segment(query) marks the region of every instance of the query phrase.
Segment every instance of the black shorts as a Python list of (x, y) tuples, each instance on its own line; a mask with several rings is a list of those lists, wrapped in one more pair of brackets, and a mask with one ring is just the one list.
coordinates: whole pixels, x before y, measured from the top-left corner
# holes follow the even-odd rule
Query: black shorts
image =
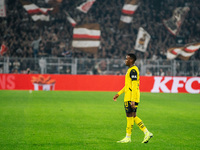
[(137, 110), (138, 104), (140, 103), (135, 102), (135, 107), (137, 108), (133, 109), (131, 106), (131, 101), (126, 101), (128, 102), (124, 102), (124, 105), (126, 113), (136, 112)]

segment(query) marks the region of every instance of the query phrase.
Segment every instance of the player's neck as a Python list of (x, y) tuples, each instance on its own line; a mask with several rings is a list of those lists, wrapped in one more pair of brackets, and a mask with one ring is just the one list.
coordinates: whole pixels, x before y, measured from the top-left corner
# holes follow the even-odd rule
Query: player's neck
[(128, 67), (130, 68), (134, 66), (136, 64), (132, 64)]

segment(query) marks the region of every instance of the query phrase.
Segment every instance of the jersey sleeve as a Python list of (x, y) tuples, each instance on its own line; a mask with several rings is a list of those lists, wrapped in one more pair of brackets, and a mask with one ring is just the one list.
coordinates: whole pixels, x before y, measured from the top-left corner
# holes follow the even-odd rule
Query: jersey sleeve
[(125, 86), (116, 94), (120, 95), (125, 92)]
[(139, 87), (137, 80), (139, 75), (138, 74), (136, 70), (134, 69), (132, 69), (130, 73), (130, 77), (132, 81), (132, 88), (131, 86), (132, 92), (131, 97), (131, 101), (136, 101), (137, 97), (137, 91)]
[(137, 71), (134, 69), (133, 68), (130, 72), (130, 77), (132, 81), (137, 81), (138, 75)]

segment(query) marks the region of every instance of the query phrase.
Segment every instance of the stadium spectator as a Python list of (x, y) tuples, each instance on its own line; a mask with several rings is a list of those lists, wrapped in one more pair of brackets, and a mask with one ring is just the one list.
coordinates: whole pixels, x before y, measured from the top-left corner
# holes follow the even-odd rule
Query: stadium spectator
[(159, 76), (164, 76), (165, 74), (165, 73), (162, 68), (159, 70)]
[(148, 69), (145, 75), (146, 76), (152, 76), (152, 74), (149, 69)]
[[(99, 23), (101, 27), (101, 47), (98, 52), (97, 58), (122, 58), (129, 51), (133, 51), (137, 54), (138, 59), (166, 59), (166, 50), (170, 47), (177, 45), (177, 39), (180, 35), (183, 38), (185, 43), (199, 42), (200, 32), (199, 33), (200, 19), (200, 4), (198, 0), (192, 0), (194, 1), (186, 0), (175, 1), (169, 0), (159, 0), (161, 1), (154, 0), (150, 1), (144, 0), (140, 0), (140, 4), (134, 15), (132, 23), (121, 29), (119, 27), (119, 21), (121, 14), (121, 10), (124, 4), (124, 0), (106, 0), (108, 1), (99, 0), (95, 2), (87, 14), (84, 14), (75, 9), (78, 2), (75, 5), (74, 1), (67, 0), (63, 1), (58, 12), (54, 14), (50, 14), (51, 18), (48, 24), (39, 25), (31, 19), (31, 18), (18, 0), (6, 0), (7, 10), (7, 18), (0, 18), (0, 44), (5, 40), (8, 44), (8, 48), (7, 55), (14, 57), (34, 57), (53, 56), (58, 57), (62, 56), (62, 50), (59, 46), (59, 42), (65, 43), (65, 51), (71, 50), (72, 35), (73, 28), (64, 15), (64, 11), (68, 10), (68, 13), (76, 20), (78, 24), (87, 23)], [(162, 23), (162, 19), (167, 19), (171, 17), (174, 9), (177, 7), (182, 7), (187, 5), (191, 8), (186, 17), (182, 25), (178, 37), (174, 36), (169, 33)], [(142, 27), (152, 36), (146, 53), (137, 51), (135, 52), (134, 47), (139, 27)], [(96, 56), (82, 52), (77, 52), (73, 50), (70, 57), (90, 57), (94, 58)], [(50, 6), (45, 1), (39, 0), (28, 0), (34, 3), (41, 7), (45, 7)], [(200, 51), (197, 51), (190, 59), (196, 60), (200, 60)], [(34, 38), (42, 34), (42, 40)]]

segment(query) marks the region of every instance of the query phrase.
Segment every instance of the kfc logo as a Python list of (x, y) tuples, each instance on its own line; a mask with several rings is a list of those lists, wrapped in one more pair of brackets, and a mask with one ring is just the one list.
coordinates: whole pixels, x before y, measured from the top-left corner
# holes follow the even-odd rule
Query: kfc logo
[[(153, 87), (151, 91), (152, 92), (159, 93), (157, 92), (172, 93), (178, 93), (182, 91), (184, 92), (185, 91), (189, 93), (200, 93), (200, 77), (190, 77), (192, 78), (184, 77), (154, 77), (154, 83)], [(194, 83), (195, 85), (195, 86), (193, 85)]]

